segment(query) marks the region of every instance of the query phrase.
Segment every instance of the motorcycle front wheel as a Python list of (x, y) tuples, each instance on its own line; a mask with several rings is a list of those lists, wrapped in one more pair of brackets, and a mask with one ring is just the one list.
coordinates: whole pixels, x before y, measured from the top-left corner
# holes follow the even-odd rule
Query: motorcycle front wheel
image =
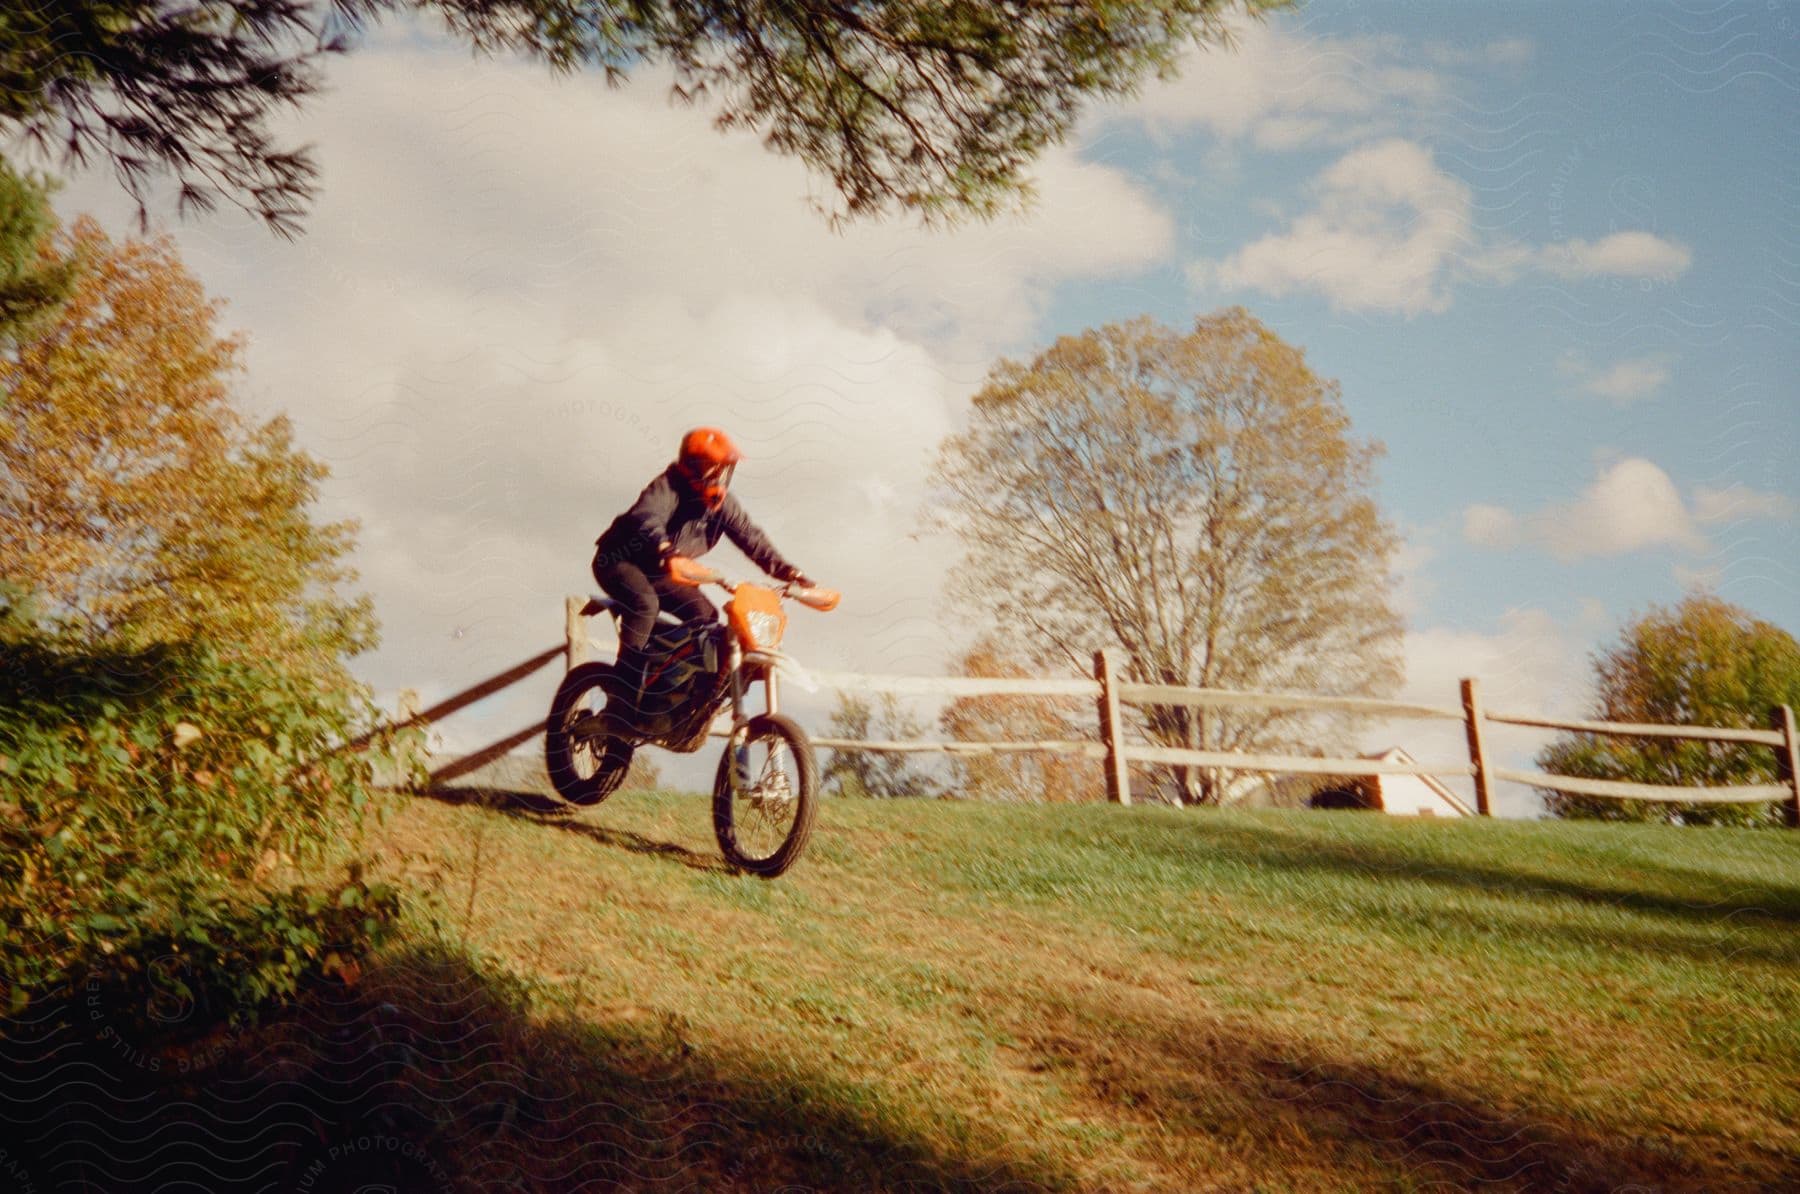
[(555, 791), (564, 800), (576, 805), (594, 805), (606, 799), (623, 783), (635, 750), (630, 743), (591, 734), (575, 734), (571, 728), (582, 718), (602, 711), (612, 689), (613, 668), (608, 663), (584, 663), (569, 671), (558, 688), (546, 722), (545, 745), (546, 768)]
[(725, 859), (733, 866), (770, 879), (783, 874), (798, 860), (811, 834), (816, 813), (816, 765), (809, 740), (797, 724), (783, 715), (766, 714), (750, 719), (728, 741), (720, 761), (713, 794), (713, 818), (716, 837)]

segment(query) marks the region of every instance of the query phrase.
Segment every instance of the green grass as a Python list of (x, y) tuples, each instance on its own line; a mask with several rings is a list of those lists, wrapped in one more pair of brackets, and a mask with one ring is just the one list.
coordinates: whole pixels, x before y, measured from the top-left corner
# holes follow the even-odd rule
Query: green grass
[(408, 944), (370, 970), (367, 995), (403, 1008), (455, 1006), (456, 1047), (426, 1065), (440, 1107), (491, 1084), (490, 1065), (530, 1091), (535, 1111), (476, 1141), (448, 1133), (439, 1147), (468, 1178), (550, 1190), (577, 1180), (675, 1188), (1322, 1190), (1384, 1188), (1712, 1189), (1800, 1184), (1800, 834), (1619, 825), (1417, 821), (1366, 815), (827, 801), (809, 855), (775, 883), (734, 875), (719, 864), (703, 798), (631, 792), (561, 824), (471, 804), (415, 799), (390, 820), (381, 849), (412, 897)]

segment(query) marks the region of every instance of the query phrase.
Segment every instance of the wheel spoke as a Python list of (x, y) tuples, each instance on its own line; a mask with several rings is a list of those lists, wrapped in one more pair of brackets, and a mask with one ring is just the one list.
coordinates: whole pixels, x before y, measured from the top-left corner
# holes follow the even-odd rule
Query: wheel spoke
[(619, 786), (632, 754), (631, 745), (594, 730), (605, 727), (603, 712), (609, 700), (611, 670), (603, 664), (584, 664), (570, 673), (559, 690), (550, 712), (554, 721), (545, 736), (546, 765), (552, 785), (563, 800), (582, 805), (598, 803)]
[[(597, 741), (591, 734), (570, 734), (570, 762), (577, 776), (584, 780), (591, 779), (598, 770), (600, 763)], [(565, 730), (572, 728), (591, 715), (600, 713), (603, 706), (602, 695), (597, 689), (591, 689), (575, 702), (564, 721)]]
[[(733, 818), (739, 844), (746, 856), (758, 859), (768, 858), (781, 848), (791, 831), (797, 810), (794, 794), (798, 776), (789, 777), (788, 767), (792, 757), (785, 740), (771, 735), (745, 742), (744, 748), (752, 754), (752, 766), (747, 769), (754, 778), (749, 787), (739, 786), (734, 767), (732, 778), (734, 801)], [(760, 766), (755, 764), (755, 754), (761, 750)]]
[(731, 864), (769, 878), (785, 873), (795, 862), (810, 836), (816, 813), (814, 805), (815, 768), (804, 731), (785, 717), (767, 713), (739, 725), (721, 759), (714, 790), (714, 827), (722, 850)]

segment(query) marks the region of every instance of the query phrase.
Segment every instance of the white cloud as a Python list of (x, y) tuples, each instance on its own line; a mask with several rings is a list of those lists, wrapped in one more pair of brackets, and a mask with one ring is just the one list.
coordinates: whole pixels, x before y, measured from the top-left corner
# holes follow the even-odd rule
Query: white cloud
[(1693, 569), (1678, 563), (1672, 566), (1672, 576), (1678, 586), (1684, 590), (1716, 591), (1723, 579), (1724, 571), (1720, 566), (1714, 564)]
[(1474, 677), (1480, 682), (1487, 707), (1515, 712), (1572, 715), (1587, 698), (1588, 686), (1582, 646), (1575, 638), (1595, 631), (1589, 609), (1574, 627), (1565, 626), (1541, 607), (1509, 610), (1491, 633), (1444, 627), (1426, 628), (1409, 634), (1406, 645), (1407, 675), (1401, 698), (1454, 707), (1459, 698), (1461, 677)]
[(1103, 113), (1103, 119), (1140, 121), (1156, 137), (1199, 127), (1224, 140), (1247, 140), (1266, 149), (1287, 150), (1322, 144), (1336, 144), (1400, 129), (1442, 108), (1451, 83), (1438, 72), (1416, 66), (1416, 49), (1393, 37), (1313, 37), (1284, 27), (1277, 21), (1236, 21), (1233, 45), (1190, 50), (1181, 62), (1179, 78), (1147, 85), (1137, 99)]
[(1176, 78), (1148, 83), (1136, 98), (1102, 111), (1101, 121), (1137, 121), (1159, 141), (1186, 130), (1203, 129), (1222, 142), (1241, 141), (1280, 152), (1318, 146), (1343, 146), (1394, 134), (1411, 134), (1441, 122), (1457, 95), (1458, 72), (1516, 67), (1533, 57), (1535, 45), (1525, 38), (1509, 38), (1474, 47), (1393, 36), (1316, 36), (1295, 27), (1279, 14), (1263, 21), (1241, 16), (1228, 19), (1233, 35), (1230, 46), (1200, 45), (1183, 55)]
[(1692, 252), (1686, 246), (1643, 231), (1631, 230), (1614, 233), (1595, 241), (1573, 240), (1546, 246), (1539, 251), (1542, 268), (1560, 277), (1579, 278), (1609, 276), (1667, 281), (1679, 276), (1691, 266)]
[(1350, 151), (1315, 180), (1316, 207), (1293, 221), (1285, 232), (1262, 238), (1222, 261), (1196, 263), (1189, 275), (1199, 285), (1210, 283), (1231, 289), (1256, 289), (1278, 296), (1308, 289), (1323, 294), (1338, 310), (1391, 310), (1410, 315), (1446, 309), (1450, 300), (1443, 283), (1445, 268), (1468, 238), (1470, 191), (1466, 185), (1437, 169), (1428, 150), (1408, 140), (1390, 139)]
[[(1176, 133), (1202, 128), (1216, 139), (1208, 153), (1236, 143), (1276, 152), (1335, 146), (1348, 149), (1344, 157), (1313, 180), (1316, 207), (1233, 253), (1218, 253), (1190, 262), (1186, 270), (1193, 289), (1255, 290), (1278, 297), (1313, 291), (1341, 311), (1386, 311), (1411, 316), (1445, 311), (1451, 304), (1450, 282), (1467, 277), (1507, 283), (1535, 273), (1570, 281), (1605, 276), (1669, 282), (1687, 270), (1693, 254), (1685, 245), (1631, 228), (1592, 241), (1572, 240), (1545, 245), (1489, 244), (1471, 227), (1472, 193), (1467, 183), (1437, 168), (1423, 142), (1451, 122), (1461, 74), (1513, 70), (1532, 58), (1536, 47), (1526, 38), (1505, 38), (1474, 47), (1386, 36), (1314, 37), (1276, 20), (1259, 21), (1235, 20), (1233, 45), (1197, 47), (1183, 59), (1179, 79), (1149, 86), (1131, 102), (1101, 111), (1093, 127), (1133, 120), (1165, 144)], [(1450, 123), (1453, 136), (1466, 131)]]
[(1259, 148), (1279, 151), (1302, 148), (1325, 138), (1335, 126), (1324, 117), (1297, 115), (1272, 116), (1258, 122), (1253, 138), (1255, 145)]
[[(1583, 602), (1581, 616), (1569, 625), (1541, 608), (1514, 609), (1504, 614), (1490, 631), (1436, 625), (1409, 632), (1404, 646), (1407, 672), (1400, 699), (1451, 709), (1459, 707), (1461, 679), (1476, 678), (1486, 710), (1571, 717), (1584, 714), (1591, 689), (1585, 650), (1605, 626), (1605, 611), (1592, 602)], [(1362, 737), (1366, 749), (1375, 750), (1399, 744), (1422, 763), (1463, 763), (1469, 759), (1463, 727), (1459, 722), (1406, 719), (1386, 722), (1372, 728)], [(1486, 736), (1490, 760), (1499, 765), (1526, 769), (1546, 737), (1540, 732), (1491, 725)], [(1496, 813), (1503, 816), (1531, 816), (1541, 812), (1541, 802), (1530, 788), (1502, 783), (1495, 790)], [(1467, 779), (1445, 780), (1473, 806), (1473, 783)]]
[(1581, 353), (1573, 351), (1565, 354), (1557, 363), (1558, 372), (1575, 380), (1582, 392), (1604, 398), (1618, 406), (1623, 407), (1651, 396), (1668, 383), (1672, 359), (1668, 353), (1657, 353), (1617, 361), (1603, 368), (1593, 364)]
[(1699, 486), (1687, 500), (1667, 473), (1648, 459), (1624, 458), (1602, 468), (1593, 481), (1570, 502), (1552, 504), (1523, 517), (1496, 505), (1472, 505), (1463, 512), (1463, 537), (1470, 544), (1501, 549), (1529, 541), (1563, 560), (1619, 555), (1658, 547), (1698, 553), (1711, 548), (1700, 527), (1757, 519), (1792, 519), (1800, 505), (1787, 495), (1756, 490), (1738, 483), (1718, 489)]
[(1676, 485), (1660, 467), (1642, 458), (1626, 458), (1606, 468), (1573, 502), (1549, 508), (1530, 519), (1535, 537), (1560, 559), (1571, 560), (1588, 556), (1611, 556), (1653, 547), (1671, 547), (1691, 551), (1705, 550), (1707, 543), (1695, 528)]
[[(1688, 249), (1643, 232), (1620, 232), (1596, 242), (1566, 242), (1545, 246), (1483, 246), (1471, 223), (1472, 188), (1437, 166), (1430, 150), (1415, 141), (1392, 137), (1350, 150), (1311, 182), (1314, 207), (1290, 221), (1285, 230), (1257, 239), (1228, 257), (1193, 261), (1186, 272), (1193, 288), (1251, 289), (1279, 297), (1305, 292), (1319, 293), (1338, 311), (1390, 311), (1408, 316), (1445, 311), (1452, 303), (1450, 283), (1462, 274), (1508, 283), (1534, 271), (1568, 279), (1602, 275), (1667, 280), (1685, 270), (1692, 258)], [(1642, 377), (1622, 376), (1609, 381), (1615, 390), (1645, 383)]]
[(1494, 246), (1470, 255), (1467, 266), (1474, 275), (1506, 284), (1534, 271), (1570, 281), (1612, 277), (1659, 282), (1670, 282), (1685, 273), (1692, 263), (1692, 251), (1686, 245), (1640, 230), (1625, 230), (1594, 240), (1568, 240), (1540, 246), (1514, 245)]
[(1697, 522), (1707, 525), (1732, 524), (1748, 520), (1771, 520), (1786, 521), (1794, 519), (1800, 506), (1792, 496), (1769, 491), (1758, 491), (1739, 482), (1717, 489), (1701, 486), (1694, 489), (1694, 517)]
[(1393, 589), (1392, 600), (1395, 609), (1402, 617), (1411, 620), (1422, 611), (1436, 589), (1427, 569), (1438, 553), (1428, 541), (1431, 535), (1428, 529), (1408, 527), (1392, 560)]
[(1662, 357), (1647, 357), (1619, 362), (1590, 378), (1582, 387), (1589, 392), (1625, 404), (1646, 397), (1662, 387), (1669, 379), (1669, 368)]
[(1463, 513), (1463, 536), (1470, 543), (1485, 547), (1506, 548), (1515, 545), (1519, 538), (1518, 520), (1510, 511), (1502, 507), (1478, 504), (1470, 506)]

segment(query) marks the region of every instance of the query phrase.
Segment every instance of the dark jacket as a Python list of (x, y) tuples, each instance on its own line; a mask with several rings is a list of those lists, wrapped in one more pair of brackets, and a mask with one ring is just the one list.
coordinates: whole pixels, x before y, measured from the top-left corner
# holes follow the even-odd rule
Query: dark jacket
[(798, 574), (742, 509), (735, 496), (728, 493), (718, 510), (707, 511), (703, 499), (670, 467), (648, 484), (630, 509), (616, 519), (597, 541), (596, 569), (606, 563), (631, 562), (652, 576), (660, 572), (664, 556), (661, 544), (670, 544), (668, 553), (697, 558), (716, 545), (721, 537), (728, 537), (749, 559), (769, 575), (786, 580)]

